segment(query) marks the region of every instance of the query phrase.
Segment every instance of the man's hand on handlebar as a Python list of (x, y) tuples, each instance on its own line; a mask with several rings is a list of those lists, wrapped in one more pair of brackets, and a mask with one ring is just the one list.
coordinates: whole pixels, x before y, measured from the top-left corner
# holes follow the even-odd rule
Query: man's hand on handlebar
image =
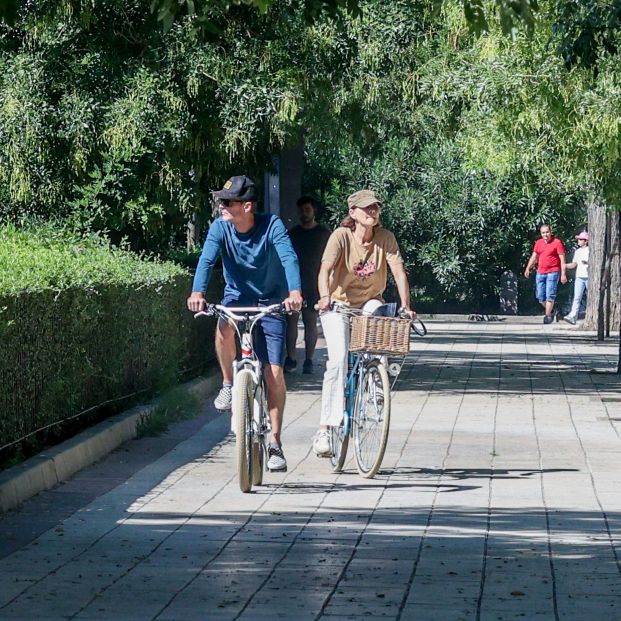
[(205, 297), (203, 293), (194, 291), (187, 300), (187, 306), (189, 310), (196, 313), (197, 312), (204, 311), (207, 305)]
[(288, 312), (297, 312), (302, 308), (303, 304), (303, 299), (300, 290), (294, 290), (289, 292), (289, 296), (283, 301), (283, 305)]

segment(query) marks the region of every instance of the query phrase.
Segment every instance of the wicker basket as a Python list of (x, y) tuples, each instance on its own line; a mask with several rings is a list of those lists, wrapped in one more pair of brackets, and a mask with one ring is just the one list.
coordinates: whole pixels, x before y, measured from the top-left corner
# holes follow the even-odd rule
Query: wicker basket
[(363, 351), (380, 354), (406, 354), (409, 350), (410, 320), (377, 316), (360, 315), (352, 317), (351, 324), (350, 351)]

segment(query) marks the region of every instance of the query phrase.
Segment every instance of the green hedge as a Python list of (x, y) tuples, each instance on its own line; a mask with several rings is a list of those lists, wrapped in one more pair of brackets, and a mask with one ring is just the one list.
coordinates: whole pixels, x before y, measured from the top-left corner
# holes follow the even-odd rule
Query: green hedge
[(213, 321), (194, 321), (184, 306), (191, 282), (190, 273), (174, 265), (143, 260), (129, 253), (112, 249), (98, 240), (67, 239), (49, 231), (18, 231), (0, 228), (0, 366), (0, 448), (41, 428), (91, 409), (108, 414), (127, 406), (133, 396), (138, 400), (178, 380), (180, 374), (195, 375), (214, 359), (213, 342)]

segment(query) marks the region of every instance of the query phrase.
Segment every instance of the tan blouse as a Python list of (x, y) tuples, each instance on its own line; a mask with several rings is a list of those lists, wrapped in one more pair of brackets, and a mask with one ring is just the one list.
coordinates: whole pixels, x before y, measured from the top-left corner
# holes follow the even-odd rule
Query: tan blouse
[(334, 266), (330, 278), (329, 288), (331, 300), (347, 304), (354, 308), (360, 308), (370, 299), (381, 299), (387, 283), (387, 266), (395, 266), (403, 262), (394, 234), (380, 227), (375, 229), (373, 239), (369, 245), (363, 246), (357, 241), (349, 228), (341, 227), (333, 232), (329, 239), (321, 261)]

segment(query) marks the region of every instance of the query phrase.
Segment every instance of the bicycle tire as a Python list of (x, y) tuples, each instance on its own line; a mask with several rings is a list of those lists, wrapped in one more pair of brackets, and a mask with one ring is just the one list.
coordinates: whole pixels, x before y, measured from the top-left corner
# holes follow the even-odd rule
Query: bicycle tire
[(364, 478), (372, 478), (380, 468), (385, 452), (389, 432), (391, 403), (390, 392), (390, 385), (386, 368), (382, 361), (375, 359), (366, 364), (361, 379), (360, 391), (357, 391), (352, 422), (355, 454), (358, 471)]
[(349, 434), (345, 434), (343, 425), (333, 426), (330, 429), (330, 440), (331, 454), (330, 459), (333, 473), (341, 472), (345, 462), (349, 443)]
[(255, 391), (253, 416), (255, 427), (255, 441), (253, 445), (252, 458), (252, 477), (253, 485), (259, 486), (263, 484), (263, 478), (265, 470), (265, 463), (267, 454), (266, 439), (268, 412), (266, 397), (267, 393), (264, 376), (261, 379), (261, 387)]
[(424, 323), (418, 318), (411, 321), (411, 331), (417, 336), (423, 337), (427, 335), (427, 329)]
[(236, 451), (239, 485), (242, 492), (246, 493), (251, 491), (253, 479), (252, 468), (253, 464), (252, 453), (253, 440), (252, 423), (254, 396), (254, 382), (251, 372), (247, 370), (240, 370), (235, 379), (235, 399), (233, 404), (234, 408), (236, 436)]
[(256, 442), (253, 444), (252, 455), (252, 485), (261, 486), (263, 482), (264, 462), (264, 448), (262, 442)]

